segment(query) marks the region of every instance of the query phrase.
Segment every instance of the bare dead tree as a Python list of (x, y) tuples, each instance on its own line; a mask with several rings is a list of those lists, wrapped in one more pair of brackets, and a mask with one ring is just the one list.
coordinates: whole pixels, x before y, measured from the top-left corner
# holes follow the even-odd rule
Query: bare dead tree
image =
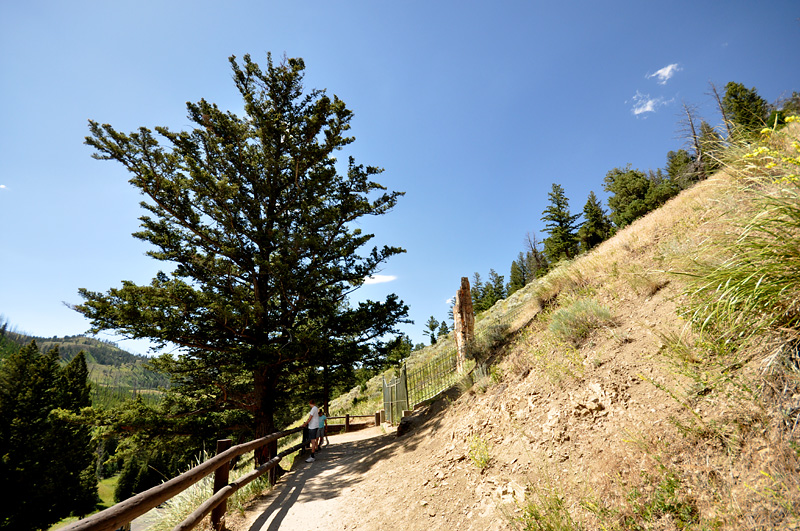
[(723, 119), (728, 134), (728, 138), (732, 138), (731, 122), (727, 114), (721, 101), (721, 98), (717, 89), (713, 82), (709, 82), (711, 90), (711, 95), (713, 95), (717, 103), (718, 107)]
[(538, 272), (547, 266), (545, 258), (543, 253), (540, 249), (541, 242), (539, 242), (535, 233), (535, 232), (528, 231), (525, 237), (524, 244), (526, 248), (527, 254), (531, 257), (533, 266), (532, 271), (532, 276), (534, 277), (538, 276)]
[(698, 128), (696, 125), (698, 112), (696, 106), (682, 101), (682, 117), (679, 121), (679, 131), (680, 135), (691, 147), (694, 151), (694, 170), (701, 179), (705, 179), (704, 164), (704, 152)]

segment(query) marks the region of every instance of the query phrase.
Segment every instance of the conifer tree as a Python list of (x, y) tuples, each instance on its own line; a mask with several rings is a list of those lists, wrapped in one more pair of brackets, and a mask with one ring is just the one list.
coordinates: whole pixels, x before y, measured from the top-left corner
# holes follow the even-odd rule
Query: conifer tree
[[(352, 157), (342, 168), (335, 154), (355, 140), (347, 135), (353, 114), (338, 97), (303, 88), (304, 60), (288, 58), (276, 65), (268, 54), (265, 71), (245, 54), (242, 64), (230, 57), (234, 83), (244, 101), (244, 117), (223, 110), (205, 100), (186, 104), (193, 129), (177, 132), (161, 127), (125, 134), (91, 120), (87, 144), (95, 149), (94, 158), (119, 162), (132, 174), (129, 182), (145, 196), (141, 230), (133, 235), (153, 245), (148, 255), (164, 263), (167, 273), (159, 272), (148, 286), (126, 281), (104, 293), (80, 289), (84, 302), (75, 308), (91, 320), (93, 331), (112, 330), (128, 337), (151, 339), (157, 346), (178, 345), (178, 355), (159, 358), (159, 368), (172, 374), (201, 414), (239, 410), (251, 415), (252, 436), (259, 437), (275, 432), (277, 413), (291, 414), (288, 405), (303, 387), (302, 375), (337, 352), (365, 352), (362, 346), (380, 335), (396, 332), (395, 325), (407, 316), (407, 307), (393, 294), (381, 302), (368, 301), (352, 308), (343, 301), (389, 258), (404, 251), (397, 247), (374, 248), (363, 256), (359, 255), (373, 237), (355, 226), (362, 217), (386, 214), (402, 194), (388, 191), (373, 179), (382, 169), (357, 164)], [(276, 442), (256, 457), (260, 464), (276, 451)], [(334, 336), (336, 348), (327, 348), (326, 339)]]
[(611, 221), (593, 191), (591, 191), (585, 204), (583, 210), (584, 221), (581, 225), (578, 231), (578, 237), (582, 251), (588, 251), (611, 236), (613, 228)]
[(507, 296), (504, 276), (498, 274), (494, 269), (490, 269), (487, 282), (483, 283), (479, 274), (475, 272), (471, 287), (471, 291), (473, 300), (473, 310), (477, 313), (484, 311), (490, 308), (499, 300), (503, 299)]
[(472, 280), (470, 286), (470, 292), (472, 300), (474, 313), (478, 313), (481, 309), (481, 301), (483, 297), (484, 293), (484, 285), (481, 276), (478, 272), (474, 272)]
[(527, 254), (520, 252), (516, 260), (512, 261), (509, 278), (509, 284), (507, 290), (508, 295), (510, 295), (522, 288), (533, 279), (533, 273), (530, 266), (532, 261), (529, 253)]
[(546, 222), (544, 230), (548, 235), (544, 240), (544, 253), (550, 262), (554, 263), (560, 260), (572, 258), (577, 255), (578, 249), (577, 232), (578, 228), (577, 219), (581, 216), (570, 214), (569, 203), (562, 186), (554, 183), (548, 195), (550, 200), (549, 206), (545, 208), (541, 220)]
[(698, 172), (695, 164), (695, 160), (684, 148), (677, 151), (669, 151), (667, 155), (667, 163), (665, 169), (671, 181), (680, 189), (686, 189), (700, 179), (700, 172)]
[(0, 475), (9, 487), (0, 498), (0, 529), (36, 529), (45, 528), (71, 514), (84, 515), (92, 511), (97, 501), (97, 483), (94, 471), (94, 454), (90, 445), (90, 427), (65, 421), (58, 413), (61, 409), (74, 413), (90, 405), (85, 360), (83, 355), (76, 356), (63, 370), (59, 366), (59, 355), (57, 347), (43, 355), (34, 341), (6, 358), (0, 366)]
[(436, 344), (438, 335), (437, 334), (439, 327), (439, 322), (434, 316), (430, 316), (430, 317), (426, 323), (423, 335), (428, 336), (430, 339), (431, 345)]
[(769, 108), (767, 101), (760, 97), (755, 88), (748, 89), (740, 83), (730, 82), (725, 85), (725, 93), (721, 101), (721, 106), (724, 110), (723, 115), (728, 120), (749, 132), (757, 131), (764, 126)]
[(610, 211), (610, 218), (617, 228), (623, 228), (650, 210), (647, 201), (647, 195), (652, 183), (643, 172), (636, 170), (632, 170), (629, 165), (624, 168), (615, 168), (608, 172), (604, 180), (604, 189), (611, 194), (608, 200)]
[(710, 175), (721, 167), (720, 155), (725, 145), (721, 136), (711, 125), (703, 120), (700, 125), (700, 144), (703, 150), (702, 166), (702, 170), (705, 175)]

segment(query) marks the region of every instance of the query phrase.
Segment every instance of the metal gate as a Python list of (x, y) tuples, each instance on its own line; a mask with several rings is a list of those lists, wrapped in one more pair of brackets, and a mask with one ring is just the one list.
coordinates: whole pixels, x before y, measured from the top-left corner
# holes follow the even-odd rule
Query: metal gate
[(402, 418), (403, 411), (410, 409), (409, 405), (407, 384), (406, 367), (403, 365), (398, 376), (393, 376), (388, 382), (383, 377), (383, 399), (386, 421), (393, 425), (398, 424)]

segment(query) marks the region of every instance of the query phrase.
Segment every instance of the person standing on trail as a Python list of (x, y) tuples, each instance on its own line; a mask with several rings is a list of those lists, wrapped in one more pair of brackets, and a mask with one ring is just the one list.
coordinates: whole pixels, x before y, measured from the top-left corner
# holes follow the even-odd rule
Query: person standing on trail
[(311, 456), (305, 461), (310, 463), (315, 461), (315, 457), (314, 457), (318, 447), (319, 410), (316, 405), (314, 399), (310, 399), (309, 404), (311, 407), (308, 417), (303, 426), (308, 427), (308, 436), (311, 442)]
[[(326, 436), (326, 432), (327, 418), (324, 410), (320, 409), (319, 421), (318, 434), (318, 448), (321, 448), (323, 445), (323, 440), (327, 438)], [(329, 441), (327, 441), (326, 445), (329, 445)]]

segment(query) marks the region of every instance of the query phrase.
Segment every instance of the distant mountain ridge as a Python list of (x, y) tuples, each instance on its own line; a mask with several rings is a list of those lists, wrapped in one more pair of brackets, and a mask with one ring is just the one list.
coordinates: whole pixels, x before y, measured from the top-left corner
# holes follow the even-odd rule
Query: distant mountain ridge
[(3, 326), (0, 335), (0, 360), (21, 347), (35, 340), (40, 351), (46, 352), (57, 346), (62, 362), (66, 363), (75, 357), (82, 350), (85, 354), (90, 380), (96, 392), (105, 395), (110, 390), (114, 390), (114, 395), (120, 398), (143, 392), (150, 395), (158, 390), (169, 386), (169, 378), (146, 367), (149, 357), (131, 353), (119, 348), (116, 344), (81, 335), (58, 337), (39, 337), (8, 330)]

